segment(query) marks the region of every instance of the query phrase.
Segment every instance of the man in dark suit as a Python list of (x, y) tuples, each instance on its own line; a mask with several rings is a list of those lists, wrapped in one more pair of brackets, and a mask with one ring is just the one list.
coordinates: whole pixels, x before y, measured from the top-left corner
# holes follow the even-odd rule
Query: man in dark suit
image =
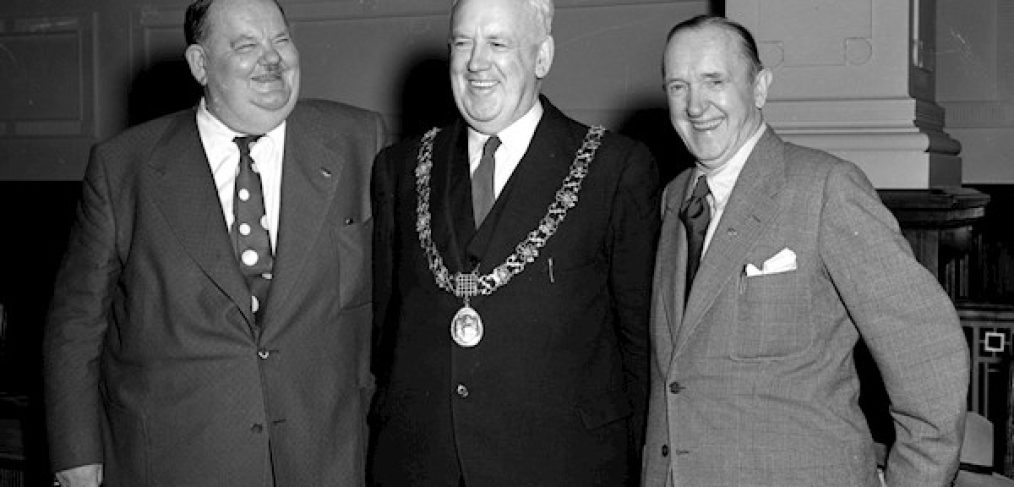
[(374, 175), (376, 319), (378, 326), (376, 372), (381, 383), (373, 412), (375, 431), (371, 472), (374, 486), (620, 486), (637, 478), (646, 396), (648, 310), (651, 267), (658, 224), (656, 169), (645, 146), (567, 118), (538, 93), (553, 60), (552, 1), (459, 0), (452, 9), (450, 43), (450, 73), (453, 95), (462, 118), (456, 124), (388, 149), (378, 157)]
[(365, 413), (373, 388), (368, 366), (371, 319), (369, 178), (371, 161), (383, 144), (383, 123), (377, 114), (331, 102), (298, 102), (299, 58), (280, 7), (274, 0), (199, 0), (188, 7), (186, 19), (188, 65), (205, 92), (199, 107), (145, 123), (95, 147), (87, 170), (77, 221), (56, 286), (45, 341), (45, 389), (52, 463), (59, 481), (68, 486), (261, 486), (362, 485), (365, 468)]
[(880, 486), (870, 433), (857, 401), (859, 386), (852, 350), (862, 336), (882, 374), (890, 398), (897, 439), (886, 459), (887, 486), (949, 486), (958, 464), (968, 382), (968, 353), (954, 308), (936, 281), (914, 258), (894, 219), (859, 168), (826, 153), (784, 142), (764, 123), (761, 112), (773, 74), (761, 66), (753, 38), (745, 28), (723, 18), (704, 16), (677, 25), (670, 34), (664, 57), (664, 73), (672, 123), (698, 163), (670, 183), (663, 198), (664, 221), (658, 250), (652, 310), (653, 361), (644, 477), (646, 486)]

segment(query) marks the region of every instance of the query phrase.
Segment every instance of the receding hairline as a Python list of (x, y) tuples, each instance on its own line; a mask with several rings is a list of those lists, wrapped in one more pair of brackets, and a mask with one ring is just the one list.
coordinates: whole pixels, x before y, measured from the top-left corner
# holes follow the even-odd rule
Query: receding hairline
[[(681, 33), (706, 31), (710, 28), (715, 28), (722, 32), (730, 38), (737, 54), (746, 62), (749, 75), (754, 78), (764, 67), (760, 60), (757, 45), (753, 36), (745, 26), (722, 16), (708, 15), (700, 15), (676, 24), (667, 34), (664, 52), (667, 52), (675, 37)], [(663, 75), (665, 60), (663, 54)]]

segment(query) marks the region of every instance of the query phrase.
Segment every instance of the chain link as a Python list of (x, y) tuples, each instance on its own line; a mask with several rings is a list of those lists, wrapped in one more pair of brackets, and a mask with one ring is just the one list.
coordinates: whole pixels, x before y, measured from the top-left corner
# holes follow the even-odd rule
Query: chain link
[(569, 173), (556, 193), (555, 199), (549, 206), (546, 214), (540, 221), (538, 227), (528, 233), (526, 239), (517, 244), (514, 252), (501, 264), (487, 274), (479, 276), (476, 271), (450, 274), (432, 238), (432, 216), (429, 208), (432, 165), (433, 142), (440, 129), (434, 127), (423, 136), (417, 159), (418, 163), (416, 167), (417, 213), (416, 229), (422, 249), (427, 257), (430, 269), (438, 287), (460, 298), (467, 298), (479, 295), (489, 295), (523, 271), (527, 264), (535, 261), (550, 237), (554, 235), (570, 209), (576, 206), (582, 184), (606, 131), (603, 126), (592, 126), (588, 131), (570, 167)]

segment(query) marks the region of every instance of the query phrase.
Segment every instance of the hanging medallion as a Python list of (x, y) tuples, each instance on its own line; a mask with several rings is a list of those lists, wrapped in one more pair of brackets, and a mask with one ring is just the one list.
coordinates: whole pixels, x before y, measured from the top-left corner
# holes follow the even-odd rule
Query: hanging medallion
[(451, 325), (450, 330), (453, 341), (460, 346), (468, 348), (478, 345), (483, 336), (484, 331), (481, 318), (477, 312), (471, 307), (466, 305), (459, 309), (451, 321)]

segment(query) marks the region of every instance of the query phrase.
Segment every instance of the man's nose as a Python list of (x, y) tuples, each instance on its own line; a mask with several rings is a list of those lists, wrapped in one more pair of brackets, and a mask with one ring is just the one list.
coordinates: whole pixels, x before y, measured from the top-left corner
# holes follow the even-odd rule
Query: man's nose
[(687, 95), (686, 111), (692, 118), (703, 114), (707, 103), (706, 97), (702, 91), (695, 87), (688, 87), (687, 91)]
[(264, 49), (261, 56), (260, 61), (262, 64), (269, 65), (275, 65), (281, 62), (281, 56), (278, 50), (274, 45), (269, 43)]
[(488, 56), (488, 50), (484, 44), (480, 42), (476, 42), (473, 46), (471, 50), (468, 65), (468, 70), (474, 72), (486, 69), (489, 65)]

